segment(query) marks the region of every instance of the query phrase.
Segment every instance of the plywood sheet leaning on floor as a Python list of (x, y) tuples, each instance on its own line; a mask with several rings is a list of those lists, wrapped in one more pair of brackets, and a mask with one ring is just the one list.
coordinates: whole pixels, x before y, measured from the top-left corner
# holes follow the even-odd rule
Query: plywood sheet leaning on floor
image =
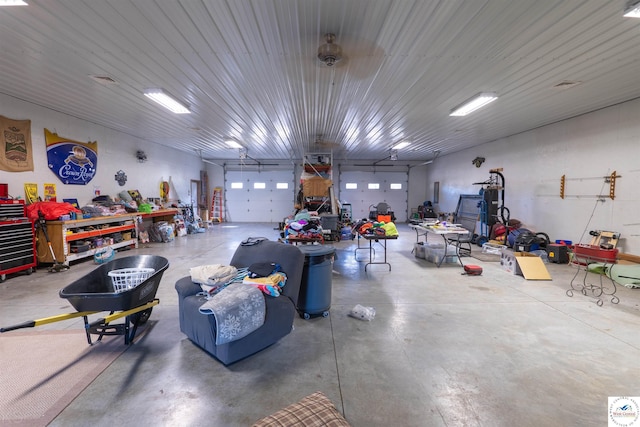
[(516, 256), (516, 260), (521, 271), (526, 280), (552, 280), (552, 279), (541, 258), (537, 256), (533, 255), (534, 256)]
[(552, 280), (552, 279), (544, 263), (540, 257), (528, 252), (516, 252), (506, 249), (502, 251), (500, 263), (504, 270), (513, 274), (523, 276), (528, 280)]

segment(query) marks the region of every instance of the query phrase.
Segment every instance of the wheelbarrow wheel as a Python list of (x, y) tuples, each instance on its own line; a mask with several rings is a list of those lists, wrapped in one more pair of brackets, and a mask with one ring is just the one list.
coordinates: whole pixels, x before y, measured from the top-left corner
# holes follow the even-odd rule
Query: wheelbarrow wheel
[(133, 324), (144, 325), (149, 319), (152, 311), (152, 307), (147, 309), (133, 314), (129, 316), (130, 322)]

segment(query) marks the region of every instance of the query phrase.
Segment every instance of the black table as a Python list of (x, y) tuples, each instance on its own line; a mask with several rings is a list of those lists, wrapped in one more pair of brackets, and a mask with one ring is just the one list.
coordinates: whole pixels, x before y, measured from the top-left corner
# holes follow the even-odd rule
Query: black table
[[(389, 266), (389, 271), (391, 271), (391, 264), (387, 260), (387, 240), (394, 240), (398, 239), (398, 236), (390, 236), (368, 235), (361, 235), (362, 238), (366, 239), (369, 243), (369, 261), (365, 265), (365, 272), (368, 265), (377, 264), (385, 264)], [(375, 254), (375, 250), (373, 247), (373, 242), (379, 243), (383, 247), (384, 251), (384, 261), (374, 261)], [(364, 249), (362, 248), (358, 247), (358, 249)], [(357, 248), (356, 251), (357, 254)]]

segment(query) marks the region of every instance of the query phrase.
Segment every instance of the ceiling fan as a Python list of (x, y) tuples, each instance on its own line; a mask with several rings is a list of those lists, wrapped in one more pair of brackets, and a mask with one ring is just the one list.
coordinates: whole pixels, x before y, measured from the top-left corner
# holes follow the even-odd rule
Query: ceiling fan
[(335, 43), (335, 34), (331, 33), (327, 33), (324, 37), (326, 42), (318, 47), (317, 56), (318, 60), (326, 67), (333, 67), (343, 60), (344, 58), (341, 46)]
[(441, 153), (441, 151), (439, 150), (434, 150), (433, 153), (434, 155), (432, 159), (428, 160), (418, 164), (410, 166), (410, 168), (415, 167), (417, 167), (430, 164), (434, 162), (437, 159)]
[(340, 144), (337, 142), (329, 139), (325, 139), (322, 134), (318, 134), (315, 138), (314, 142), (312, 143), (310, 148), (313, 150), (332, 150), (340, 147)]

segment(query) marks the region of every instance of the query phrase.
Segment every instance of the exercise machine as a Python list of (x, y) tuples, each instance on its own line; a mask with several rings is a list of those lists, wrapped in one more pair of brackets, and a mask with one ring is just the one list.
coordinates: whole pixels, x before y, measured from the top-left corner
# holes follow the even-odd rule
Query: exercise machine
[(508, 227), (510, 216), (510, 211), (505, 205), (505, 179), (502, 173), (502, 168), (490, 169), (490, 177), (487, 181), (473, 183), (473, 185), (482, 185), (479, 194), (481, 195), (480, 208), (480, 233), (476, 240), (477, 245), (481, 246), (488, 241), (491, 233), (491, 229), (498, 221)]

